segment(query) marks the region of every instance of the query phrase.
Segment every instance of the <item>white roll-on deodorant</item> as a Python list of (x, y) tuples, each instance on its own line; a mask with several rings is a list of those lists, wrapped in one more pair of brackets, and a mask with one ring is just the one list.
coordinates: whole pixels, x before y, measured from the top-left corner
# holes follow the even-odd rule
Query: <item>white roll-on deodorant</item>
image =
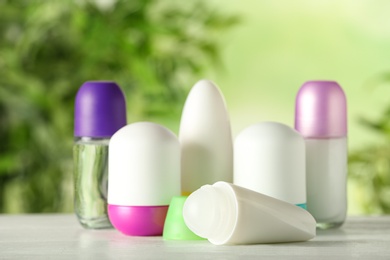
[(316, 234), (316, 222), (309, 212), (301, 208), (291, 204), (239, 186), (224, 182), (218, 182), (212, 185), (205, 185), (190, 195), (184, 204), (183, 213), (183, 217), (186, 224), (194, 233), (201, 237), (207, 238), (210, 242), (217, 245), (279, 243), (305, 241), (313, 238)]
[(306, 208), (305, 145), (304, 139), (298, 132), (283, 124), (274, 122), (263, 122), (251, 126), (243, 130), (237, 137), (234, 144), (234, 184), (235, 184), (295, 205)]
[(173, 196), (180, 196), (180, 145), (175, 135), (168, 129), (160, 125), (147, 122), (138, 122), (123, 127), (112, 136), (109, 147), (108, 202), (108, 215), (113, 226), (124, 234), (134, 236), (154, 236), (162, 234), (169, 203)]
[(307, 157), (306, 161), (307, 179), (307, 209), (316, 219), (318, 227), (323, 229), (341, 226), (345, 220), (347, 208), (347, 194), (346, 190), (347, 170), (347, 109), (346, 98), (344, 92), (337, 82), (331, 81), (307, 81), (300, 89), (296, 98), (295, 123), (295, 129), (305, 137)]

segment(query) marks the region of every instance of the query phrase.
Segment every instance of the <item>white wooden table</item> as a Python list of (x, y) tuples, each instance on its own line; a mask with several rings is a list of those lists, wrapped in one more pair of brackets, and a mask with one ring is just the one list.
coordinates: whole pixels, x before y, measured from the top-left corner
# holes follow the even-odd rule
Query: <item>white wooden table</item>
[(350, 259), (358, 257), (365, 259), (390, 259), (390, 216), (382, 217), (350, 217), (345, 225), (340, 229), (324, 231), (319, 231), (316, 238), (308, 242), (261, 245), (225, 246), (215, 246), (206, 241), (165, 241), (160, 237), (127, 237), (113, 229), (107, 230), (86, 230), (81, 227), (73, 215), (62, 215), (0, 215), (0, 259), (198, 259), (246, 259), (250, 258), (257, 259)]

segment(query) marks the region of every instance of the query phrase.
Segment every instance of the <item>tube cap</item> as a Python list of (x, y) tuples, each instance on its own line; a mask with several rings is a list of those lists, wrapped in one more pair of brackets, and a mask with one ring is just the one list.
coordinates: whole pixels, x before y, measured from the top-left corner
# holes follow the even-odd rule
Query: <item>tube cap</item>
[(183, 207), (186, 200), (188, 196), (176, 196), (172, 198), (165, 221), (163, 233), (163, 238), (166, 240), (202, 240), (202, 238), (194, 234), (187, 226), (184, 221), (183, 214)]
[(115, 82), (105, 81), (90, 81), (83, 84), (76, 95), (74, 121), (75, 119), (74, 132), (74, 136), (81, 137), (96, 137), (100, 138), (107, 137), (111, 137), (117, 130), (126, 125), (126, 107), (125, 98), (119, 86)]
[(295, 123), (295, 129), (301, 133), (304, 137), (311, 138), (322, 138), (343, 137), (347, 135), (347, 111), (346, 98), (343, 90), (336, 81), (307, 81), (300, 89), (296, 98)]

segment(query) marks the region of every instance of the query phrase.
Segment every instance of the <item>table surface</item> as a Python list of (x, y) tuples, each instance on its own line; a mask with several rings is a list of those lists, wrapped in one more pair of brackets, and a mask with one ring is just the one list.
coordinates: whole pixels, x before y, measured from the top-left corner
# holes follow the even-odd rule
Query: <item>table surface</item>
[(128, 237), (113, 229), (103, 230), (86, 230), (81, 227), (73, 215), (51, 214), (34, 214), (32, 215), (0, 215), (0, 259), (230, 259), (247, 258), (280, 259), (284, 258), (293, 259), (348, 259), (352, 258), (375, 259), (390, 259), (390, 216), (376, 217), (350, 217), (342, 228), (324, 231), (318, 231), (316, 238), (306, 242), (275, 244), (228, 246), (215, 246), (206, 241), (165, 241), (160, 237)]

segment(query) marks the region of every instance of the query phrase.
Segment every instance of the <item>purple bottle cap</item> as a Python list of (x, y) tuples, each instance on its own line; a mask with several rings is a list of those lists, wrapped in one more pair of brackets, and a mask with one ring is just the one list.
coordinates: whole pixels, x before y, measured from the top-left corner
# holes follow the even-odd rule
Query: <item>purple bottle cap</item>
[(126, 105), (124, 95), (120, 88), (115, 82), (105, 81), (88, 81), (81, 86), (76, 96), (75, 105), (75, 115), (74, 136), (79, 137), (87, 137), (104, 138), (111, 137), (117, 130), (126, 125)]
[(347, 135), (347, 111), (346, 98), (343, 90), (336, 81), (308, 81), (301, 87), (296, 97), (295, 118), (295, 129), (307, 138), (326, 138), (343, 137)]

